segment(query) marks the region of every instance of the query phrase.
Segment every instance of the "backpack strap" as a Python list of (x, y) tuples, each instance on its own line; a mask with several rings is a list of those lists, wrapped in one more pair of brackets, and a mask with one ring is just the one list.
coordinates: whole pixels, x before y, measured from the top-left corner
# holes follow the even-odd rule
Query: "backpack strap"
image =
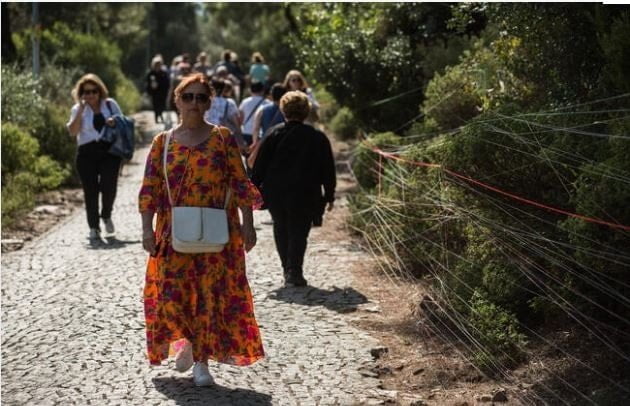
[(264, 102), (265, 98), (262, 96), (261, 95), (261, 99), (251, 111), (248, 116), (243, 123), (244, 126), (249, 120), (250, 120), (252, 116), (256, 111), (259, 106)]
[(225, 121), (227, 117), (227, 113), (229, 105), (228, 100), (227, 98), (223, 98), (225, 101), (225, 106), (223, 114), (221, 119), (222, 123), (220, 123), (221, 125)]
[(111, 103), (110, 100), (107, 99), (106, 101), (106, 105), (110, 113), (110, 116), (113, 116), (114, 115), (113, 111), (111, 107)]

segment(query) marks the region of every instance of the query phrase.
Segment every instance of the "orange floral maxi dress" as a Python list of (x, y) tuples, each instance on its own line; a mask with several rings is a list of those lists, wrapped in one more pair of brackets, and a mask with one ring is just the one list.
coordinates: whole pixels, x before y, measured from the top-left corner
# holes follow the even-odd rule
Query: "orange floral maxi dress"
[(144, 292), (144, 302), (148, 356), (151, 365), (158, 365), (183, 344), (185, 338), (192, 343), (194, 360), (199, 361), (213, 360), (234, 365), (249, 365), (262, 358), (264, 354), (260, 333), (254, 314), (253, 301), (245, 270), (245, 257), (239, 219), (238, 206), (251, 206), (255, 209), (262, 205), (261, 195), (245, 174), (237, 144), (227, 129), (214, 127), (208, 140), (194, 147), (188, 147), (179, 143), (171, 136), (166, 158), (168, 178), (174, 205), (199, 206), (223, 208), (228, 184), (233, 192), (228, 207), (229, 242), (221, 253), (190, 254), (174, 252), (170, 240), (170, 207), (164, 182), (163, 165), (163, 150), (166, 132), (160, 133), (154, 139), (146, 163), (145, 173), (139, 196), (139, 212), (154, 211), (157, 215), (156, 236), (157, 254), (148, 261)]

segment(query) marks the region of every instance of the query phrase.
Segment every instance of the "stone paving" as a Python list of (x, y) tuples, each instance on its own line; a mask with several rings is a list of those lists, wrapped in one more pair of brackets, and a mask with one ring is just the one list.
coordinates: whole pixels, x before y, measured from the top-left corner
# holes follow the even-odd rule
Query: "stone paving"
[[(348, 314), (368, 300), (353, 288), (348, 266), (364, 254), (348, 241), (330, 241), (320, 228), (312, 232), (305, 268), (311, 287), (283, 289), (270, 226), (260, 223), (270, 218), (267, 211), (255, 212), (259, 243), (247, 258), (248, 273), (267, 357), (252, 367), (235, 367), (210, 363), (217, 385), (209, 388), (196, 388), (189, 373), (178, 373), (172, 369), (173, 364), (150, 368), (146, 359), (142, 296), (146, 257), (140, 245), (141, 223), (137, 208), (137, 193), (147, 151), (145, 147), (137, 151), (133, 162), (125, 168), (120, 184), (113, 217), (117, 230), (115, 237), (90, 245), (84, 210), (78, 210), (64, 221), (20, 250), (2, 256), (2, 405), (334, 405), (379, 404), (385, 401), (387, 394), (377, 389), (380, 383), (369, 371), (375, 365), (370, 351), (379, 344), (366, 333), (351, 326)], [(143, 113), (136, 118), (145, 119), (152, 115)]]

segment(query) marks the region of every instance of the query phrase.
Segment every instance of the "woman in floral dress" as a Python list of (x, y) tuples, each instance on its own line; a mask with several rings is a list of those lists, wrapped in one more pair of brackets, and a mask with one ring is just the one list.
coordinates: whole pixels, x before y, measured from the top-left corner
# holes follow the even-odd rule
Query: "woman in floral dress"
[[(145, 174), (139, 196), (139, 205), (143, 226), (143, 247), (150, 255), (147, 268), (144, 295), (148, 355), (151, 365), (158, 365), (176, 351), (176, 367), (180, 372), (189, 369), (194, 363), (193, 378), (197, 386), (207, 386), (213, 383), (207, 364), (208, 359), (234, 365), (250, 365), (264, 356), (262, 341), (254, 313), (252, 297), (245, 271), (245, 252), (253, 248), (256, 242), (252, 210), (262, 205), (262, 199), (257, 189), (247, 178), (236, 142), (227, 129), (205, 122), (202, 117), (211, 104), (212, 89), (202, 74), (195, 74), (185, 78), (175, 90), (175, 101), (181, 115), (180, 124), (173, 129), (167, 149), (167, 174), (174, 205), (223, 208), (228, 187), (232, 192), (228, 207), (229, 241), (222, 252), (190, 254), (173, 251), (171, 243), (170, 205), (165, 184), (163, 165), (163, 155), (166, 132), (158, 134), (154, 139), (146, 163)], [(157, 214), (155, 231), (153, 227), (153, 217)], [(240, 207), (243, 221), (241, 225), (238, 211)]]

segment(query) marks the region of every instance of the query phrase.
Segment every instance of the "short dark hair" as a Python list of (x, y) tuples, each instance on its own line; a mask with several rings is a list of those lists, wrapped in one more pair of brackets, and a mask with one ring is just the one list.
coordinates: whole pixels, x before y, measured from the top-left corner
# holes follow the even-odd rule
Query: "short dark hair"
[(264, 85), (262, 82), (258, 81), (252, 81), (250, 85), (250, 89), (252, 93), (258, 93), (263, 91), (264, 89)]
[(223, 92), (225, 85), (225, 81), (221, 79), (212, 79), (211, 84), (212, 87), (217, 95), (221, 96)]
[(286, 89), (283, 84), (278, 82), (274, 84), (271, 88), (271, 94), (272, 100), (277, 101), (279, 101), (286, 92)]

